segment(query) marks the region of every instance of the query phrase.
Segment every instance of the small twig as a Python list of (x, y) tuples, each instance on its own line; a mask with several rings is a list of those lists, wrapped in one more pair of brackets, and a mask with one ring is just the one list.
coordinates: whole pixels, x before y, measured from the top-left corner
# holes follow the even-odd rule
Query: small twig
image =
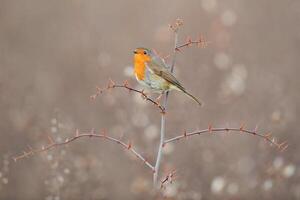
[(169, 25), (169, 27), (172, 31), (177, 32), (179, 29), (183, 24), (183, 20), (179, 18), (177, 19), (176, 19), (174, 23)]
[(205, 39), (201, 34), (198, 39), (192, 40), (189, 36), (186, 40), (186, 42), (180, 45), (176, 46), (175, 50), (181, 52), (181, 48), (182, 49), (185, 47), (196, 46), (200, 48), (206, 48), (210, 42), (205, 40)]
[(97, 90), (95, 94), (90, 96), (91, 99), (94, 100), (101, 94), (105, 91), (116, 88), (123, 88), (129, 90), (127, 91), (132, 91), (141, 94), (141, 97), (145, 100), (151, 103), (157, 107), (159, 110), (160, 108), (161, 113), (165, 113), (165, 109), (164, 106), (160, 105), (157, 101), (149, 97), (148, 96), (143, 90), (138, 90), (134, 88), (133, 88), (129, 85), (128, 81), (124, 81), (124, 83), (122, 84), (116, 84), (114, 81), (110, 80), (107, 86), (108, 87), (106, 87), (102, 89), (101, 88), (97, 86), (96, 88)]
[(51, 138), (51, 141), (45, 146), (40, 149), (33, 149), (32, 147), (27, 151), (23, 151), (22, 155), (15, 156), (13, 159), (15, 162), (19, 160), (39, 153), (46, 152), (59, 146), (63, 146), (68, 144), (80, 138), (86, 137), (90, 138), (92, 137), (105, 139), (109, 141), (114, 142), (120, 145), (125, 149), (129, 151), (133, 154), (139, 159), (148, 167), (154, 172), (154, 166), (150, 163), (139, 153), (134, 149), (132, 143), (127, 144), (124, 142), (120, 140), (107, 135), (105, 131), (102, 131), (104, 132), (98, 134), (93, 130), (89, 132), (85, 133), (80, 133), (77, 129), (73, 137), (65, 139), (65, 141), (61, 142), (54, 142)]
[(210, 124), (208, 129), (200, 130), (188, 133), (185, 133), (181, 135), (168, 139), (164, 141), (164, 145), (176, 141), (192, 136), (199, 135), (206, 133), (228, 132), (231, 131), (238, 133), (244, 133), (252, 135), (257, 136), (264, 139), (266, 141), (272, 145), (273, 145), (281, 151), (284, 151), (288, 146), (287, 142), (286, 141), (281, 143), (277, 142), (275, 138), (271, 136), (271, 134), (270, 133), (264, 134), (258, 133), (256, 127), (253, 131), (245, 129), (244, 130), (244, 126), (242, 125), (238, 128), (212, 128), (212, 126)]
[(166, 177), (161, 180), (161, 184), (160, 188), (163, 189), (165, 189), (167, 184), (172, 184), (174, 180), (176, 177), (175, 178), (176, 172), (176, 170), (173, 170), (165, 176)]

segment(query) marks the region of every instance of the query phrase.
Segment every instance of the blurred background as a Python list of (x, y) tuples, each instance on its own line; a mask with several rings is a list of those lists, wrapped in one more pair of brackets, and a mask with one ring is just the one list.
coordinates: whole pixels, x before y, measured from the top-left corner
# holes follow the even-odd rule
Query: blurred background
[(180, 31), (180, 41), (184, 42), (187, 35), (195, 39), (202, 33), (211, 43), (204, 49), (191, 47), (178, 54), (175, 70), (176, 75), (186, 88), (206, 103), (202, 109), (181, 93), (171, 92), (168, 104), (167, 125), (167, 138), (198, 129), (205, 129), (210, 122), (216, 127), (239, 127), (242, 122), (246, 128), (254, 129), (257, 124), (261, 133), (271, 132), (277, 139), (289, 141), (289, 148), (284, 152), (280, 152), (257, 137), (233, 134), (203, 135), (165, 146), (161, 174), (177, 169), (177, 180), (161, 192), (168, 199), (300, 199), (299, 138), (300, 96), (299, 92), (300, 2), (295, 0), (277, 1), (266, 0), (260, 1), (233, 0), (113, 1), (54, 0), (50, 1), (32, 0), (22, 1), (0, 0), (0, 6), (0, 120), (1, 133), (0, 148), (0, 199), (39, 199), (50, 200), (73, 199), (131, 199), (161, 199), (152, 190), (152, 173), (140, 162), (119, 146), (106, 141), (94, 139), (81, 139), (69, 145), (13, 163), (12, 157), (21, 153), (27, 146), (40, 147), (46, 143), (49, 135), (59, 142), (74, 134), (76, 127), (84, 132), (93, 128), (97, 130), (106, 129), (109, 135), (116, 137), (123, 135), (123, 141), (132, 141), (134, 146), (152, 163), (155, 159), (159, 139), (160, 115), (156, 108), (142, 100), (139, 96), (123, 90), (114, 90), (102, 95), (93, 102), (89, 98), (95, 91), (96, 86), (105, 86), (110, 78), (120, 83), (126, 80), (139, 89), (132, 75), (132, 50), (139, 46), (153, 48), (165, 56), (172, 52), (174, 36), (167, 26), (179, 17), (185, 22)]

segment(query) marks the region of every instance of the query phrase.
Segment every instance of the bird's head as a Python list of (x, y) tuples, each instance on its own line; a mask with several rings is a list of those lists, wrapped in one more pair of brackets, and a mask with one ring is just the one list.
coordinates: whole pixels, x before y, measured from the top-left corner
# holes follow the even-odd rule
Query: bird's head
[(136, 48), (133, 52), (134, 52), (134, 62), (143, 62), (141, 63), (149, 62), (151, 60), (152, 52), (150, 49), (139, 47), (140, 48)]

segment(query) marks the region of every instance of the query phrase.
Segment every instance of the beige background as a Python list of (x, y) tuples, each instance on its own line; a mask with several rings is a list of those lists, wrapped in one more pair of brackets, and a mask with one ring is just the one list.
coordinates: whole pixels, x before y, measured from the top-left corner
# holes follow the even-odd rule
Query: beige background
[(178, 177), (174, 184), (162, 192), (170, 199), (300, 199), (299, 140), (299, 96), (300, 4), (297, 0), (275, 1), (208, 0), (174, 1), (109, 1), (53, 0), (49, 1), (33, 0), (22, 1), (0, 0), (0, 125), (1, 129), (0, 158), (0, 199), (43, 199), (47, 200), (76, 199), (155, 199), (151, 191), (152, 173), (117, 145), (104, 141), (84, 139), (62, 148), (14, 163), (11, 158), (29, 146), (40, 147), (46, 143), (48, 134), (58, 141), (71, 136), (76, 128), (84, 130), (105, 128), (109, 134), (118, 137), (123, 134), (124, 141), (132, 140), (134, 145), (153, 163), (159, 138), (159, 114), (156, 109), (140, 100), (137, 96), (122, 90), (115, 90), (103, 95), (93, 102), (88, 99), (95, 91), (95, 85), (104, 86), (111, 77), (119, 83), (127, 79), (136, 87), (136, 81), (131, 77), (132, 51), (137, 46), (154, 48), (165, 56), (172, 52), (173, 36), (167, 25), (179, 17), (185, 21), (180, 33), (181, 42), (188, 36), (195, 37), (202, 33), (211, 43), (206, 49), (192, 48), (186, 49), (178, 55), (175, 72), (178, 78), (193, 94), (205, 101), (205, 107), (199, 109), (196, 104), (182, 94), (174, 92), (170, 95), (167, 118), (167, 137), (206, 127), (211, 123), (215, 126), (238, 126), (243, 122), (250, 130), (258, 124), (261, 133), (270, 131), (278, 138), (290, 142), (288, 150), (281, 153), (257, 138), (244, 135), (207, 135), (182, 141), (167, 148), (163, 160), (163, 170), (177, 169)]

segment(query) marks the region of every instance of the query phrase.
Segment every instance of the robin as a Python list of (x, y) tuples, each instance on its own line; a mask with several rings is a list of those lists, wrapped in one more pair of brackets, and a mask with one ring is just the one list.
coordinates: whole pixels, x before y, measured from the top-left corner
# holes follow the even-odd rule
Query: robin
[(158, 92), (162, 94), (157, 98), (159, 99), (163, 93), (167, 91), (174, 90), (180, 91), (187, 95), (201, 106), (202, 105), (201, 101), (188, 92), (181, 84), (172, 74), (168, 69), (168, 67), (164, 60), (156, 54), (151, 50), (146, 48), (136, 48), (134, 51), (134, 73), (138, 82), (147, 88), (149, 88), (155, 92)]

